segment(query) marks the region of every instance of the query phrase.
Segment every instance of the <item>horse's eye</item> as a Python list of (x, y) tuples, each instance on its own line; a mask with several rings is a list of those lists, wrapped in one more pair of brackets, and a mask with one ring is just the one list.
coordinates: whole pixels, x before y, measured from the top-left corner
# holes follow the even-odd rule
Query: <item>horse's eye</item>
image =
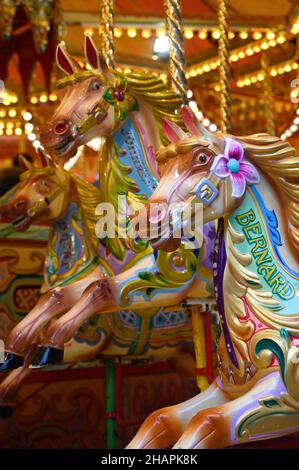
[(40, 180), (38, 183), (38, 188), (39, 192), (44, 193), (49, 192), (51, 188), (51, 187), (50, 183), (46, 180)]
[(92, 83), (90, 89), (95, 91), (99, 91), (101, 87), (101, 84), (97, 81), (96, 81)]
[(207, 159), (207, 157), (204, 153), (200, 153), (197, 157), (198, 161), (199, 162), (203, 164), (206, 163)]

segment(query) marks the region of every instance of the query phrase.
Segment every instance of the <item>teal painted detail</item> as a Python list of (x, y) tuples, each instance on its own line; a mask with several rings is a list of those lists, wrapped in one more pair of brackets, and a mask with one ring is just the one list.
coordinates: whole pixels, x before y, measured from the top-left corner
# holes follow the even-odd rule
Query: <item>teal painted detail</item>
[(277, 217), (274, 210), (269, 210), (266, 206), (260, 194), (256, 188), (253, 185), (251, 189), (261, 208), (265, 217), (266, 222), (268, 227), (271, 243), (275, 253), (280, 262), (284, 267), (286, 271), (295, 277), (299, 278), (299, 272), (292, 269), (286, 262), (283, 258), (279, 250), (282, 245), (281, 237), (279, 231), (279, 225)]
[(145, 354), (148, 350), (149, 349), (149, 345), (153, 327), (153, 317), (151, 317), (149, 321), (149, 323), (148, 327), (146, 340), (143, 348), (141, 352), (141, 354)]
[(281, 328), (280, 331), (280, 336), (282, 340), (286, 342), (288, 348), (290, 348), (292, 344), (291, 341), (291, 339), (288, 332), (285, 328)]
[[(138, 346), (140, 339), (142, 330), (143, 318), (138, 315), (137, 316), (137, 326), (136, 337), (135, 341), (131, 344), (128, 351), (128, 355), (132, 355), (135, 354), (136, 349)], [(147, 335), (145, 343), (140, 355), (142, 355), (146, 353), (149, 347), (149, 342), (151, 337), (153, 326), (153, 317), (149, 318), (149, 323), (147, 331)]]
[(136, 126), (132, 118), (133, 117), (128, 117), (121, 129), (113, 135), (113, 139), (117, 147), (125, 151), (124, 155), (120, 158), (123, 165), (130, 167), (131, 170), (130, 177), (135, 182), (139, 189), (138, 194), (141, 194), (149, 198), (157, 186), (157, 181), (150, 168), (149, 162), (148, 162), (145, 148)]
[(227, 164), (227, 166), (228, 170), (232, 173), (238, 173), (240, 170), (240, 163), (234, 158), (230, 158)]
[(138, 316), (137, 317), (137, 326), (136, 337), (135, 341), (131, 344), (128, 350), (128, 355), (133, 355), (136, 349), (140, 338), (142, 322), (142, 318)]
[(243, 429), (243, 428), (248, 420), (252, 418), (257, 415), (259, 415), (259, 413), (260, 412), (256, 411), (241, 421), (239, 425), (236, 433), (239, 438), (243, 437), (242, 436), (241, 434)]
[(268, 408), (273, 408), (271, 407), (277, 406), (281, 407), (281, 404), (277, 401), (279, 400), (273, 399), (264, 399), (266, 400), (262, 400), (261, 402), (264, 406)]
[[(260, 415), (259, 411), (254, 412), (253, 414), (248, 416), (242, 421), (241, 422), (238, 428), (237, 435), (240, 438), (242, 438), (242, 434), (244, 426), (249, 422), (249, 426), (259, 421), (264, 421), (266, 417), (268, 418), (272, 416), (280, 417), (281, 416), (299, 416), (299, 413), (295, 411), (282, 411), (279, 410), (271, 412), (269, 414), (261, 416)], [(255, 438), (259, 438), (259, 435), (256, 435)]]
[[(237, 249), (240, 253), (252, 255), (252, 260), (247, 269), (258, 276), (262, 291), (271, 291), (275, 300), (279, 301), (280, 306), (273, 306), (273, 311), (281, 315), (293, 315), (298, 313), (298, 301), (296, 297), (296, 289), (299, 288), (299, 279), (294, 276), (290, 271), (286, 269), (273, 246), (274, 240), (277, 246), (282, 244), (281, 238), (279, 233), (277, 219), (274, 213), (269, 209), (266, 214), (264, 210), (264, 203), (261, 197), (257, 200), (255, 188), (251, 187), (246, 192), (244, 199), (242, 203), (229, 218), (229, 220), (234, 230), (238, 232), (242, 232), (245, 238), (243, 242), (237, 244)], [(248, 283), (254, 287), (258, 285), (248, 278)]]
[(275, 355), (278, 360), (280, 367), (281, 371), (281, 375), (284, 382), (285, 383), (284, 375), (285, 373), (285, 359), (283, 351), (279, 345), (273, 340), (268, 338), (264, 338), (257, 343), (255, 348), (255, 352), (258, 356), (262, 350), (270, 350)]

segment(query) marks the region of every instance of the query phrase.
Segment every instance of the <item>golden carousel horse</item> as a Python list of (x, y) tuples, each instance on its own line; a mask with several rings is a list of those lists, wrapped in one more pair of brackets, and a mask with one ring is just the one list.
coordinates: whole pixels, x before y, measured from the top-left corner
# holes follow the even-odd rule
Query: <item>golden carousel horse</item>
[[(213, 272), (219, 313), (218, 358), (218, 376), (206, 391), (186, 402), (157, 411), (147, 418), (128, 448), (219, 448), (257, 440), (270, 439), (292, 433), (299, 430), (299, 304), (298, 300), (299, 284), (299, 160), (290, 144), (266, 133), (242, 137), (210, 133), (195, 120), (187, 107), (183, 112), (188, 134), (183, 134), (173, 123), (169, 134), (172, 143), (158, 153), (161, 181), (148, 203), (164, 200), (171, 205), (183, 200), (196, 212), (197, 204), (203, 209), (203, 223), (218, 219), (218, 230), (215, 246)], [(148, 210), (143, 209), (142, 216), (148, 218)], [(159, 240), (152, 239), (154, 247)], [(170, 126), (166, 123), (166, 132)]]
[[(203, 248), (192, 250), (182, 248), (167, 254), (149, 247), (142, 240), (129, 236), (123, 239), (119, 237), (102, 239), (98, 251), (95, 247), (98, 242), (94, 227), (101, 217), (96, 217), (95, 210), (100, 202), (110, 202), (115, 207), (119, 196), (125, 196), (125, 203), (136, 208), (144, 204), (157, 185), (154, 151), (160, 144), (163, 132), (161, 126), (162, 118), (167, 115), (180, 123), (178, 111), (180, 99), (168, 90), (158, 78), (141, 73), (125, 76), (116, 72), (103, 69), (99, 54), (88, 35), (85, 40), (85, 54), (92, 70), (82, 70), (60, 45), (57, 50), (57, 62), (68, 76), (59, 82), (61, 103), (43, 134), (43, 143), (54, 159), (48, 158), (46, 152), (41, 152), (42, 167), (29, 169), (21, 186), (8, 205), (2, 208), (2, 215), (10, 218), (16, 228), (23, 231), (29, 224), (44, 220), (54, 220), (48, 245), (45, 275), (45, 292), (33, 310), (15, 327), (6, 340), (6, 358), (0, 369), (9, 370), (31, 362), (36, 366), (68, 361), (70, 348), (64, 346), (74, 337), (80, 348), (90, 351), (78, 330), (98, 313), (104, 313), (97, 331), (97, 339), (92, 349), (100, 352), (104, 347), (108, 356), (153, 357), (177, 357), (186, 351), (186, 340), (190, 342), (192, 335), (190, 319), (177, 308), (180, 302), (187, 297), (206, 299), (213, 297), (210, 255), (214, 236), (214, 224), (205, 226)], [(63, 170), (63, 164), (73, 156), (79, 146), (96, 136), (105, 137), (105, 142), (100, 157), (100, 190)], [(0, 388), (0, 398), (5, 401), (6, 389), (4, 383)], [(163, 335), (156, 334), (157, 342), (152, 343), (157, 328)], [(124, 332), (128, 326), (130, 341)]]

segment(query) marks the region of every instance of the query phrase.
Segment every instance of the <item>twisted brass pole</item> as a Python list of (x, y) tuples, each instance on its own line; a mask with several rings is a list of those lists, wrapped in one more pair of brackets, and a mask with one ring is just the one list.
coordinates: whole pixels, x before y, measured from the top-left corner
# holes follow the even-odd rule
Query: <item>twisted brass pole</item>
[(231, 117), (230, 82), (229, 48), (229, 39), (228, 16), (228, 0), (219, 0), (218, 18), (220, 34), (219, 45), (219, 51), (220, 67), (219, 71), (220, 75), (220, 107), (221, 123), (220, 128), (223, 133), (227, 133), (230, 131), (231, 125), (230, 121)]
[(165, 0), (164, 3), (166, 14), (166, 29), (169, 40), (170, 67), (171, 87), (172, 91), (181, 96), (184, 104), (188, 103), (187, 95), (188, 87), (186, 76), (185, 43), (184, 45), (183, 27), (181, 9), (181, 0)]
[(109, 69), (115, 69), (115, 60), (114, 37), (114, 11), (113, 13), (114, 1), (112, 0), (101, 0), (101, 7), (100, 11), (102, 47), (102, 53)]
[(266, 131), (271, 135), (275, 135), (275, 129), (274, 110), (273, 93), (271, 80), (270, 69), (270, 63), (268, 54), (264, 51), (261, 56), (261, 66), (264, 77), (263, 84), (263, 93), (264, 103), (266, 122)]

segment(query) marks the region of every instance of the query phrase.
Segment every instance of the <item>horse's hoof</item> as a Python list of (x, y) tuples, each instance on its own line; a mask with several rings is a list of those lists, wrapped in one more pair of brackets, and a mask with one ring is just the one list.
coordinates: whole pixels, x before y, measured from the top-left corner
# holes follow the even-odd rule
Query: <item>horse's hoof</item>
[(4, 362), (0, 364), (0, 372), (4, 372), (15, 369), (19, 367), (23, 366), (24, 361), (22, 356), (10, 352), (6, 352), (4, 358)]
[(13, 412), (13, 407), (12, 407), (8, 405), (0, 405), (0, 419), (7, 419), (11, 417)]
[(32, 366), (37, 367), (42, 367), (47, 365), (61, 363), (63, 360), (64, 353), (63, 349), (46, 346), (42, 347), (39, 347), (36, 354), (33, 359), (31, 363)]

